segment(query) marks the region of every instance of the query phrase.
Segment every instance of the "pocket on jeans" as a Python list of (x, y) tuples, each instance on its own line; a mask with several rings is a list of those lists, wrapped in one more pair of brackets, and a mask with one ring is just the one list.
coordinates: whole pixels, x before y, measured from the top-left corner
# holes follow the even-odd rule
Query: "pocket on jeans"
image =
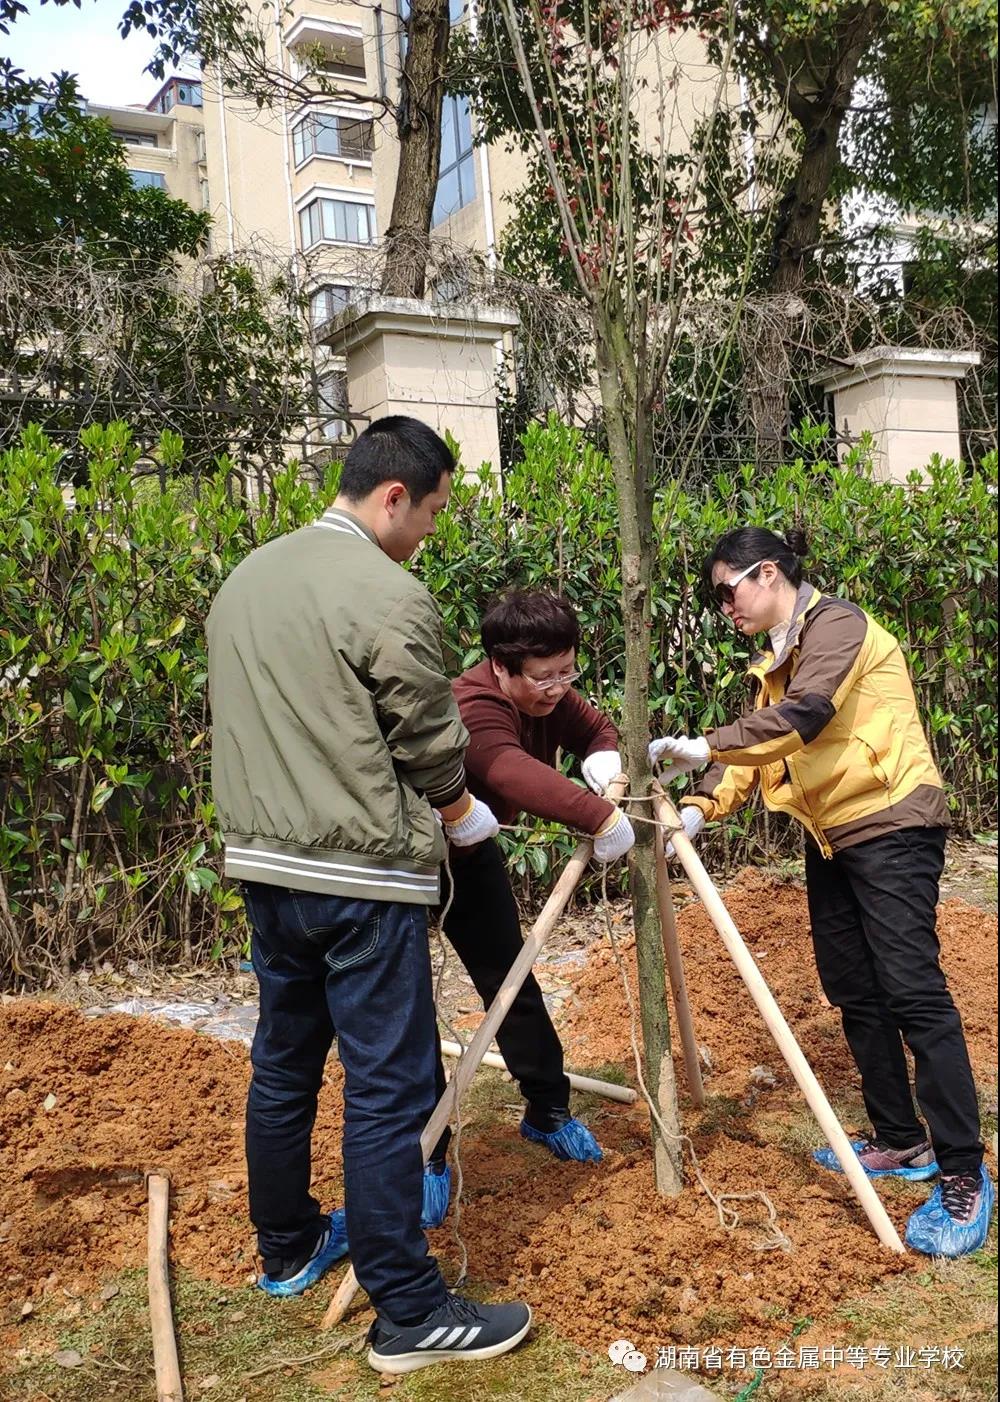
[(301, 935), (312, 945), (321, 950), (326, 963), (332, 971), (338, 972), (363, 963), (378, 947), (382, 904), (370, 901), (354, 901), (296, 891), (291, 897)]

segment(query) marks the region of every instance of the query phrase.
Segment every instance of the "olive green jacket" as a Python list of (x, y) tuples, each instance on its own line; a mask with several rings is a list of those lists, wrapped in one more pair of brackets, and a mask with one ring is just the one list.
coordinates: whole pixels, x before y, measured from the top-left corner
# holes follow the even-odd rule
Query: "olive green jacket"
[(374, 535), (350, 513), (331, 507), (316, 523), (267, 543), (243, 560), (221, 587), (208, 617), (209, 683), (213, 720), (212, 781), (217, 812), (225, 837), (225, 873), (232, 878), (357, 899), (436, 904), (445, 842), (430, 807), (453, 803), (465, 789), (464, 753), (468, 738), (443, 667), (438, 612), (425, 587), (382, 552)]

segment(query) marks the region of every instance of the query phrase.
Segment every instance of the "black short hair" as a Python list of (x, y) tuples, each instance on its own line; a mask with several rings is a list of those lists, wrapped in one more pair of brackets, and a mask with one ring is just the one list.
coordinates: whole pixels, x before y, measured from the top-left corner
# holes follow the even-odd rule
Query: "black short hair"
[(797, 588), (801, 584), (803, 571), (802, 560), (809, 553), (806, 535), (798, 528), (789, 528), (783, 537), (765, 528), (748, 526), (731, 530), (719, 538), (703, 564), (703, 582), (708, 594), (712, 593), (712, 574), (715, 564), (722, 562), (739, 570), (763, 560), (773, 561), (789, 582)]
[(339, 492), (349, 500), (356, 502), (363, 500), (383, 482), (396, 479), (405, 486), (413, 503), (417, 504), (429, 493), (437, 489), (443, 474), (455, 472), (455, 458), (445, 441), (427, 425), (411, 417), (392, 414), (374, 421), (359, 436), (350, 449), (344, 463), (339, 485)]
[(511, 590), (497, 598), (489, 607), (482, 620), (481, 639), (488, 658), (503, 665), (513, 676), (521, 673), (524, 659), (528, 657), (549, 657), (579, 647), (580, 627), (573, 605), (563, 596), (543, 590)]

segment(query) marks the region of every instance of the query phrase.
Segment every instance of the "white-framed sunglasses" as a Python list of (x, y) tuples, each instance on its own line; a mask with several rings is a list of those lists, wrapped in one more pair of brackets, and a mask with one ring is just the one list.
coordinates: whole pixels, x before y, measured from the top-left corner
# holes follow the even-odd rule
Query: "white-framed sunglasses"
[(752, 564), (728, 580), (721, 581), (714, 586), (714, 597), (717, 604), (720, 608), (727, 604), (731, 606), (734, 602), (735, 596), (735, 590), (739, 583), (759, 569), (767, 561), (761, 560)]

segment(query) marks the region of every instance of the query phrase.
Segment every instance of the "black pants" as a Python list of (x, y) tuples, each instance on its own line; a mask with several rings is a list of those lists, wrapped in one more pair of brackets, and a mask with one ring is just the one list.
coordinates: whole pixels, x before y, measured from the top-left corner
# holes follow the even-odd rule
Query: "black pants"
[(936, 912), (939, 879), (944, 863), (945, 834), (942, 828), (909, 828), (845, 849), (828, 860), (807, 844), (806, 869), (809, 908), (817, 967), (826, 996), (841, 1011), (845, 1036), (861, 1075), (864, 1100), (875, 1133), (893, 1148), (908, 1148), (926, 1136), (914, 1109), (903, 1044), (914, 1054), (916, 1099), (926, 1120), (941, 1171), (952, 1174), (977, 1171), (983, 1157), (976, 1092), (961, 1022), (939, 963)]
[[(517, 908), (499, 847), (491, 839), (469, 850), (451, 849), (450, 861), (455, 893), (444, 926), (446, 936), (465, 967), (486, 1007), (490, 1005), (523, 945)], [(545, 1109), (569, 1106), (570, 1085), (563, 1069), (563, 1050), (534, 976), (529, 973), (497, 1033), (498, 1045), (508, 1068), (529, 1104)], [(444, 1069), (439, 1054), (436, 1089), (439, 1099), (446, 1086)], [(434, 1159), (443, 1157), (451, 1134), (446, 1130), (434, 1152)]]

